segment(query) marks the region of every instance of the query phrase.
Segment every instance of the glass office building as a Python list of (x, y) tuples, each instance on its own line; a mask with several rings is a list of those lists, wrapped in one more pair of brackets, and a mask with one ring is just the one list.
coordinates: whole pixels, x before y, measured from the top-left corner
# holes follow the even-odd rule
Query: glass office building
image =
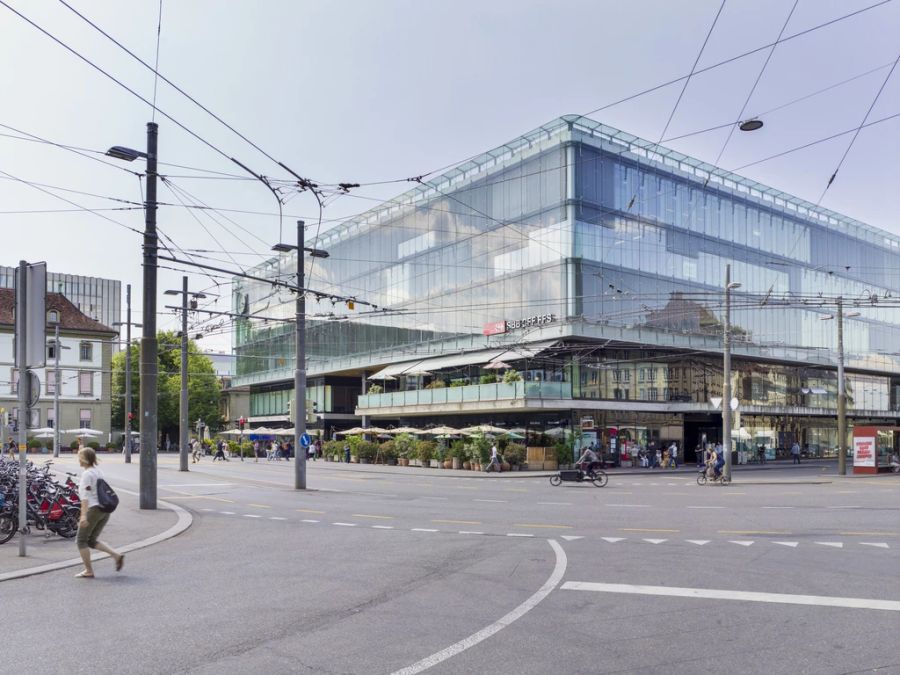
[[(813, 453), (832, 451), (836, 443), (837, 342), (836, 309), (840, 297), (850, 420), (895, 423), (900, 407), (900, 316), (892, 298), (900, 292), (900, 237), (583, 117), (565, 116), (471, 160), (323, 234), (314, 245), (329, 252), (329, 259), (306, 259), (307, 287), (323, 295), (307, 298), (307, 346), (310, 392), (327, 428), (357, 425), (362, 416), (379, 425), (488, 422), (502, 426), (576, 426), (636, 442), (678, 440), (688, 449), (720, 435), (721, 413), (712, 402), (721, 395), (725, 268), (740, 286), (732, 292), (733, 393), (740, 400), (734, 433), (770, 447), (788, 447), (797, 439)], [(251, 419), (275, 421), (283, 417), (292, 388), (294, 295), (289, 290), (245, 279), (234, 279), (236, 385), (251, 385)], [(296, 253), (273, 258), (253, 271), (256, 276), (286, 280), (296, 271)], [(360, 300), (351, 311), (344, 297)]]

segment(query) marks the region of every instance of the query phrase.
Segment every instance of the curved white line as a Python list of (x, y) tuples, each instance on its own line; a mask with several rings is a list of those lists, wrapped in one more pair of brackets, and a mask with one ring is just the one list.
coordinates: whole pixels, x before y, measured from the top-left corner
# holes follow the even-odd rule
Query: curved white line
[(553, 549), (556, 556), (556, 562), (553, 572), (541, 588), (516, 608), (490, 625), (468, 637), (405, 668), (396, 671), (391, 675), (414, 675), (434, 666), (460, 653), (490, 637), (519, 619), (536, 606), (552, 591), (558, 586), (565, 572), (567, 565), (567, 557), (561, 546), (557, 541), (551, 539), (547, 541)]

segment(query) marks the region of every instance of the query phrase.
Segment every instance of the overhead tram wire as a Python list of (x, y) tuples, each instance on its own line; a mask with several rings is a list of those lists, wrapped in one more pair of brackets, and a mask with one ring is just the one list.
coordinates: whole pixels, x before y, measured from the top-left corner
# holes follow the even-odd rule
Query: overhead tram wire
[(154, 76), (152, 107), (152, 121), (155, 122), (157, 93), (159, 74), (158, 68), (159, 64), (160, 46), (161, 31), (162, 11), (163, 0), (159, 0), (158, 23), (157, 29), (155, 59), (155, 64), (153, 68)]
[[(834, 18), (780, 39), (781, 44), (828, 27), (890, 3), (895, 0), (880, 0), (872, 4)], [(592, 115), (652, 93), (687, 79), (691, 75), (683, 75), (678, 77), (642, 90), (579, 115), (578, 118), (587, 118)], [(465, 158), (416, 176), (372, 181), (358, 181), (361, 186), (373, 186), (397, 183), (414, 182), (444, 171), (480, 156), (483, 153), (476, 153)], [(699, 75), (716, 69), (747, 57), (772, 47), (778, 43), (768, 43), (696, 70), (692, 75)], [(336, 183), (319, 183), (323, 186), (336, 186)]]
[(816, 204), (818, 206), (836, 178), (842, 165), (854, 144), (860, 132), (880, 97), (886, 85), (900, 60), (900, 55), (899, 53), (890, 70), (883, 81), (867, 110), (860, 124), (856, 129), (854, 134), (820, 196)]
[[(146, 104), (152, 107), (153, 103), (120, 80), (112, 75), (63, 41), (35, 22), (11, 6), (4, 0), (0, 0), (0, 4), (82, 61)], [(268, 187), (272, 189), (264, 176), (253, 171), (245, 165), (204, 138), (179, 121), (174, 117), (158, 107), (154, 107), (158, 112), (191, 136), (218, 154), (239, 166)], [(258, 148), (242, 135), (238, 134), (243, 139)]]

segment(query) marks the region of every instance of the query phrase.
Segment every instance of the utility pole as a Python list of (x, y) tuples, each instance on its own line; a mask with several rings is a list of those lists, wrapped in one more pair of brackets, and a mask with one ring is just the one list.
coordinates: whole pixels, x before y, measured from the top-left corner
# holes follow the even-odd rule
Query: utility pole
[(157, 196), (157, 151), (158, 127), (155, 122), (147, 123), (147, 151), (146, 155), (147, 193), (145, 208), (145, 228), (143, 246), (143, 325), (140, 358), (140, 382), (141, 436), (139, 498), (141, 509), (155, 510), (157, 506), (158, 367), (158, 350), (156, 313), (157, 309), (157, 272), (158, 238), (156, 226)]
[(723, 475), (726, 479), (731, 480), (731, 473), (732, 459), (731, 455), (732, 441), (731, 431), (732, 421), (731, 414), (732, 410), (731, 405), (732, 394), (731, 385), (731, 324), (730, 311), (731, 307), (730, 300), (731, 291), (742, 286), (737, 282), (731, 282), (730, 264), (726, 264), (725, 277), (725, 314), (723, 344), (723, 400), (722, 404), (723, 416), (723, 444), (724, 460)]
[(27, 517), (26, 513), (27, 493), (26, 484), (27, 478), (26, 463), (27, 431), (29, 395), (28, 389), (30, 380), (27, 368), (27, 336), (26, 332), (27, 322), (27, 262), (20, 260), (16, 282), (16, 300), (15, 323), (16, 353), (15, 358), (18, 375), (17, 393), (18, 397), (18, 413), (17, 417), (19, 460), (19, 520), (20, 532), (18, 553), (20, 557), (26, 556), (25, 532), (27, 528)]
[(131, 357), (131, 285), (127, 283), (126, 290), (126, 346), (125, 365), (125, 397), (124, 414), (125, 442), (125, 463), (131, 463), (132, 457), (131, 418), (132, 418)]
[(306, 483), (307, 455), (306, 448), (301, 447), (301, 436), (306, 435), (306, 370), (305, 347), (305, 295), (304, 290), (305, 278), (304, 221), (297, 220), (297, 293), (295, 309), (296, 321), (295, 341), (296, 345), (296, 355), (294, 383), (295, 387), (295, 398), (293, 407), (295, 412), (294, 450), (295, 454), (295, 489), (306, 489)]
[(53, 456), (57, 459), (60, 455), (59, 445), (60, 441), (60, 430), (59, 391), (61, 386), (61, 382), (59, 365), (61, 345), (60, 340), (59, 323), (58, 320), (55, 326), (54, 341), (54, 443), (54, 449)]
[(188, 349), (189, 345), (187, 327), (188, 310), (196, 308), (196, 299), (208, 297), (202, 292), (189, 293), (188, 288), (188, 276), (183, 276), (181, 290), (166, 290), (165, 295), (182, 295), (181, 314), (181, 374), (179, 420), (179, 455), (180, 471), (189, 471), (188, 464), (188, 445), (190, 432), (189, 421), (188, 380)]
[(846, 475), (846, 452), (845, 445), (847, 432), (846, 409), (846, 400), (844, 366), (843, 327), (843, 309), (842, 298), (838, 297), (837, 302), (837, 329), (838, 351), (838, 399), (837, 403), (838, 429), (838, 469), (839, 475)]

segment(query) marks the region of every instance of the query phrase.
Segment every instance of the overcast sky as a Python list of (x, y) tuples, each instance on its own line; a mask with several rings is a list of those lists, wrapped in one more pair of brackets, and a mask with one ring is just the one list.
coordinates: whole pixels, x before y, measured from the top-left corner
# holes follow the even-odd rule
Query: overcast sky
[[(690, 72), (722, 0), (477, 0), (433, 1), (163, 0), (158, 70), (266, 152), (301, 175), (323, 183), (385, 181), (419, 175), (485, 151), (566, 113), (585, 114)], [(150, 107), (0, 4), (0, 101), (0, 222), (4, 242), (0, 264), (46, 260), (51, 270), (116, 278), (134, 287), (135, 321), (140, 317), (142, 210), (77, 211), (130, 207), (105, 197), (141, 202), (140, 172), (144, 162), (104, 164), (49, 145), (18, 140), (8, 127), (62, 144), (100, 151), (117, 144), (143, 149)], [(895, 0), (777, 45), (742, 116), (762, 115), (766, 127), (752, 134), (736, 132), (722, 151), (729, 129), (683, 137), (666, 144), (692, 156), (733, 169), (859, 126), (900, 52), (900, 3)], [(194, 198), (217, 208), (261, 212), (206, 215), (175, 206), (159, 209), (159, 228), (182, 249), (220, 250), (209, 254), (231, 270), (257, 262), (280, 237), (275, 199), (260, 182), (228, 179), (209, 172), (241, 173), (229, 156), (268, 177), (290, 178), (283, 169), (160, 80), (157, 92), (160, 161), (204, 170), (160, 166), (180, 194), (160, 185), (159, 201), (175, 204)], [(900, 116), (862, 129), (821, 205), (900, 235)], [(736, 120), (771, 50), (764, 50), (692, 77), (665, 135), (668, 139)], [(2, 0), (146, 99), (154, 97), (154, 75), (56, 0)], [(775, 41), (794, 5), (794, 0), (727, 0), (697, 66), (701, 69)], [(852, 133), (739, 170), (744, 175), (816, 203), (852, 139)], [(68, 2), (149, 64), (155, 60), (159, 0)], [(594, 119), (657, 142), (684, 86), (678, 83), (591, 114)], [(799, 0), (783, 32), (785, 38), (873, 4), (879, 0)], [(325, 210), (325, 223), (360, 212), (409, 188), (408, 183), (368, 186), (331, 200)], [(295, 219), (317, 222), (316, 200), (308, 193), (291, 195), (284, 209), (285, 240), (293, 237)], [(887, 81), (868, 122), (900, 113), (900, 66)], [(180, 288), (182, 272), (161, 269), (159, 289)], [(211, 278), (191, 274), (191, 288), (216, 291)], [(215, 308), (229, 310), (229, 288), (223, 285)], [(227, 348), (227, 335), (207, 338), (206, 348)], [(76, 205), (9, 178), (50, 185), (46, 189)], [(178, 127), (163, 111), (219, 150), (221, 154)], [(164, 315), (159, 326), (172, 329), (178, 320)]]

